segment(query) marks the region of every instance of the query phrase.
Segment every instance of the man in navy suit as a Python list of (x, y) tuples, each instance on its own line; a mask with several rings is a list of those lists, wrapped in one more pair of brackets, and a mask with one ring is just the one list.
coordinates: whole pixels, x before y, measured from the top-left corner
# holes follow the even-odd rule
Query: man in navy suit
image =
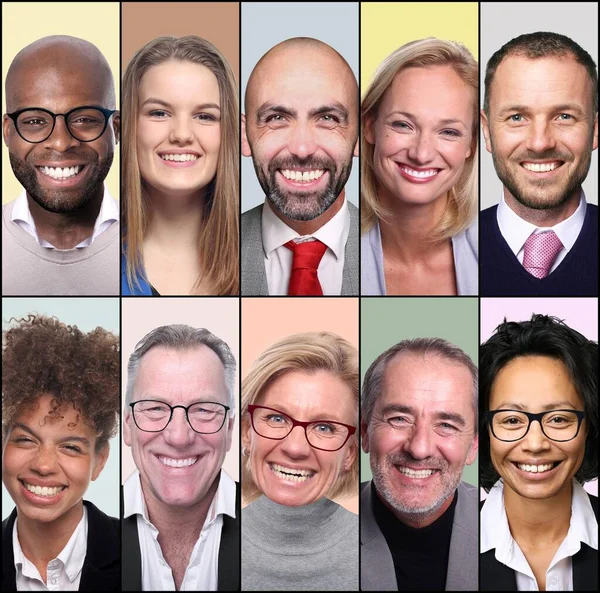
[(494, 54), (487, 64), (485, 82), (485, 101), (481, 116), (487, 151), (492, 153), (495, 169), (503, 185), (503, 195), (499, 204), (482, 211), (480, 221), (481, 296), (594, 296), (598, 294), (598, 208), (587, 202), (581, 186), (589, 172), (592, 151), (598, 146), (597, 87), (598, 80), (596, 65), (588, 53), (570, 38), (556, 33), (539, 32), (522, 35), (510, 41)]

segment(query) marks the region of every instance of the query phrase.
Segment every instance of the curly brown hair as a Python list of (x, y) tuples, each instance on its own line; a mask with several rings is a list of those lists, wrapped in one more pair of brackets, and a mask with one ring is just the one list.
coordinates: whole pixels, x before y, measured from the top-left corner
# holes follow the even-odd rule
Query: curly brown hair
[(17, 325), (3, 331), (2, 358), (2, 435), (3, 441), (14, 416), (25, 408), (35, 408), (40, 396), (46, 394), (53, 396), (49, 418), (54, 419), (63, 419), (62, 412), (70, 403), (96, 434), (96, 451), (102, 449), (117, 431), (120, 403), (120, 352), (118, 335), (99, 327), (86, 334), (74, 326), (63, 324), (55, 317), (31, 314), (21, 319), (10, 318)]

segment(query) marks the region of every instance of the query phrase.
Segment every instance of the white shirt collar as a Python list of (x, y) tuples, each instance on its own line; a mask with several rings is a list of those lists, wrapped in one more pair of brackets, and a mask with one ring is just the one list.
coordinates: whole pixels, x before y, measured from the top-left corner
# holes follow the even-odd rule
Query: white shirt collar
[[(514, 567), (523, 555), (511, 534), (505, 510), (503, 495), (503, 483), (501, 478), (491, 489), (481, 511), (481, 527), (480, 548), (481, 554), (495, 548), (496, 559), (506, 565)], [(598, 542), (597, 521), (588, 496), (582, 486), (573, 479), (572, 484), (572, 494), (571, 517), (569, 530), (565, 539), (559, 548), (552, 562), (553, 565), (562, 558), (572, 556), (579, 551), (581, 542), (598, 551)]]
[[(235, 518), (236, 514), (235, 503), (235, 481), (221, 468), (219, 484), (210, 506), (203, 528), (204, 529), (215, 520), (218, 515), (225, 514)], [(147, 524), (159, 534), (149, 518), (141, 484), (139, 470), (136, 469), (125, 482), (123, 491), (124, 497), (124, 518), (137, 514), (141, 515)]]
[(268, 200), (266, 200), (262, 212), (262, 239), (264, 252), (267, 259), (273, 250), (277, 249), (289, 241), (301, 239), (305, 240), (310, 237), (317, 239), (326, 245), (333, 253), (338, 260), (344, 252), (350, 229), (350, 215), (345, 197), (340, 209), (329, 221), (310, 236), (301, 236), (284, 222), (274, 213)]
[[(63, 549), (55, 559), (50, 561), (50, 564), (57, 561), (61, 563), (70, 581), (73, 582), (82, 570), (87, 552), (88, 519), (86, 506), (83, 504), (83, 515), (75, 530), (67, 543)], [(23, 553), (18, 537), (17, 526), (18, 516), (14, 524), (12, 538), (15, 570), (21, 570), (24, 577), (40, 580), (40, 576), (39, 572), (35, 566)]]
[(584, 223), (587, 203), (582, 188), (579, 205), (571, 216), (552, 227), (539, 227), (524, 220), (515, 213), (508, 205), (502, 195), (497, 210), (497, 220), (502, 235), (512, 251), (516, 255), (520, 252), (529, 236), (534, 232), (539, 233), (554, 230), (567, 252), (572, 248), (578, 237)]
[[(116, 201), (112, 198), (106, 185), (105, 184), (103, 198), (98, 216), (95, 222), (94, 228), (91, 236), (79, 243), (75, 248), (81, 248), (90, 246), (97, 237), (113, 223), (119, 221), (119, 209)], [(34, 220), (30, 211), (25, 188), (15, 201), (12, 211), (11, 220), (17, 224), (36, 239), (39, 245), (51, 249), (56, 249), (52, 244), (39, 237), (37, 231)]]

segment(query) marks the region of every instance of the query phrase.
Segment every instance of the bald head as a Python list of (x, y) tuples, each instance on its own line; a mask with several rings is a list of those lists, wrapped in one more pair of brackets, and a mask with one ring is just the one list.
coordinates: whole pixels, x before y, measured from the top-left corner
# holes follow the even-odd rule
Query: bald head
[(249, 113), (256, 98), (257, 92), (266, 80), (272, 77), (279, 76), (289, 71), (292, 66), (309, 72), (313, 70), (336, 73), (335, 79), (332, 78), (332, 84), (339, 80), (353, 98), (349, 108), (353, 109), (358, 106), (358, 85), (352, 69), (347, 62), (337, 51), (327, 44), (317, 39), (304, 37), (299, 37), (286, 40), (276, 45), (264, 54), (253, 69), (247, 84), (245, 96), (245, 112)]
[[(98, 96), (103, 98), (104, 108), (115, 109), (115, 95), (113, 75), (106, 59), (96, 46), (85, 40), (68, 36), (57, 35), (42, 38), (23, 48), (14, 58), (7, 73), (5, 84), (5, 93), (8, 113), (31, 105), (20, 103), (27, 102), (28, 88), (33, 80), (42, 81), (46, 78), (62, 75), (66, 78), (72, 76), (83, 77), (87, 83), (96, 88)], [(70, 92), (66, 87), (65, 92)]]

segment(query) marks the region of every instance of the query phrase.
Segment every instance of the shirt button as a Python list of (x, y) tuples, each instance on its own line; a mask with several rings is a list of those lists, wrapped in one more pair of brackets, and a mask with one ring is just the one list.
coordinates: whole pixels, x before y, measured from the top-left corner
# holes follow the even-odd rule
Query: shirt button
[(556, 585), (558, 582), (558, 578), (556, 577), (552, 577), (551, 582), (552, 585)]

